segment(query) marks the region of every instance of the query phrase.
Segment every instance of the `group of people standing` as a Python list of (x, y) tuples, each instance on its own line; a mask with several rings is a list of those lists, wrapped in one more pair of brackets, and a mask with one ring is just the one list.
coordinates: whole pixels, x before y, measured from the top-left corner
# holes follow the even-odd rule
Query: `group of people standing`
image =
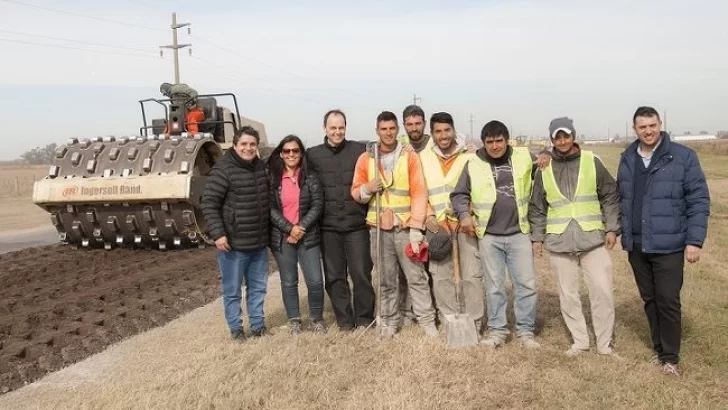
[[(307, 150), (296, 135), (285, 136), (267, 160), (258, 157), (258, 131), (245, 126), (235, 134), (233, 145), (210, 171), (201, 205), (210, 235), (218, 249), (225, 317), (234, 340), (244, 340), (241, 312), (242, 284), (244, 280), (251, 335), (260, 336), (266, 332), (263, 304), (267, 288), (269, 246), (280, 270), (282, 296), (292, 335), (303, 331), (298, 292), (299, 266), (307, 287), (311, 330), (321, 333), (328, 331), (323, 319), (324, 289), (328, 294), (339, 331), (371, 326), (375, 319), (375, 291), (372, 285), (373, 260), (378, 256), (381, 285), (378, 330), (382, 338), (391, 338), (406, 324), (417, 322), (427, 336), (437, 337), (445, 316), (464, 310), (485, 333), (479, 344), (495, 349), (507, 342), (512, 332), (523, 348), (540, 349), (536, 336), (537, 288), (534, 258), (542, 258), (542, 249), (547, 249), (556, 280), (562, 316), (573, 341), (566, 354), (572, 356), (588, 352), (591, 345), (581, 303), (579, 277), (583, 275), (588, 288), (597, 354), (617, 356), (614, 346), (614, 308), (611, 251), (620, 235), (623, 250), (627, 251), (651, 331), (655, 359), (665, 373), (677, 375), (681, 335), (681, 292), (684, 261), (697, 262), (707, 229), (710, 202), (707, 184), (695, 152), (675, 142), (662, 130), (658, 112), (650, 107), (639, 107), (632, 118), (638, 139), (622, 153), (615, 181), (599, 157), (578, 145), (573, 121), (566, 117), (554, 118), (549, 126), (552, 149), (536, 153), (509, 143), (509, 127), (494, 119), (483, 126), (480, 137), (484, 147), (476, 149), (458, 136), (450, 113), (435, 112), (428, 122), (420, 106), (407, 106), (401, 117), (407, 136), (399, 136), (400, 125), (396, 114), (385, 110), (376, 119), (377, 141), (368, 143), (346, 139), (346, 116), (341, 110), (331, 110), (323, 117), (324, 142)], [(513, 287), (514, 325), (507, 325), (507, 272)], [(462, 275), (463, 298), (457, 298), (452, 279), (455, 256)], [(382, 236), (378, 248), (373, 244), (377, 228)]]

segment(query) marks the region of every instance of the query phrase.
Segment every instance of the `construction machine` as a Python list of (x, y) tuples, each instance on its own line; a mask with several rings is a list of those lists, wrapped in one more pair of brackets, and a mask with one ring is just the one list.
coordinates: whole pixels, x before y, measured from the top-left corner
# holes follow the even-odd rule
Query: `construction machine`
[[(178, 100), (149, 98), (140, 100), (142, 123), (137, 136), (99, 137), (81, 140), (74, 138), (58, 148), (47, 176), (34, 184), (33, 203), (47, 211), (62, 243), (85, 247), (133, 247), (159, 249), (202, 247), (212, 243), (206, 233), (206, 226), (200, 207), (207, 175), (224, 150), (232, 145), (234, 133), (243, 126), (250, 125), (260, 133), (260, 147), (268, 147), (264, 124), (241, 117), (236, 96), (230, 93), (216, 94), (199, 94), (195, 102), (205, 113), (205, 120), (197, 125), (199, 133), (188, 133), (185, 123), (187, 104), (180, 104)], [(147, 120), (147, 108), (151, 104), (164, 110), (164, 118)], [(232, 102), (234, 111), (217, 103), (223, 99)]]

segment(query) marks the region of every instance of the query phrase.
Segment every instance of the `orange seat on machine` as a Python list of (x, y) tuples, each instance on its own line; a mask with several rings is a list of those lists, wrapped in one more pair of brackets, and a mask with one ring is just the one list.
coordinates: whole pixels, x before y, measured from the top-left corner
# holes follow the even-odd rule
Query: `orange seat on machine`
[[(185, 127), (188, 133), (195, 134), (199, 132), (199, 128), (198, 123), (205, 121), (205, 116), (204, 111), (200, 108), (196, 107), (187, 111), (185, 121)], [(169, 124), (165, 129), (165, 134), (169, 134)]]

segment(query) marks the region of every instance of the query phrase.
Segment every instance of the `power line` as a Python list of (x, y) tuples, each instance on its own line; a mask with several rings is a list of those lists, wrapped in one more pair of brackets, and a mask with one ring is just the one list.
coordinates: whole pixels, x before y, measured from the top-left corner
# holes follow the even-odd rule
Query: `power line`
[(56, 40), (61, 41), (71, 42), (79, 44), (98, 46), (105, 47), (128, 50), (139, 51), (147, 52), (152, 51), (152, 48), (130, 47), (107, 44), (97, 43), (84, 41), (51, 36), (28, 33), (19, 32), (8, 30), (0, 29), (0, 32), (19, 35), (40, 38)]
[(164, 29), (139, 25), (116, 20), (105, 18), (86, 15), (78, 13), (41, 6), (36, 5), (16, 0), (0, 0), (0, 1), (13, 4), (20, 5), (26, 7), (57, 13), (69, 15), (77, 17), (89, 19), (131, 27), (156, 31), (165, 31)]
[(104, 50), (91, 49), (79, 47), (67, 46), (55, 44), (51, 44), (31, 42), (27, 41), (3, 38), (0, 38), (0, 41), (22, 44), (27, 45), (39, 46), (57, 48), (75, 50), (91, 52), (103, 53), (119, 55), (124, 56), (131, 56), (143, 58), (158, 59), (158, 57), (152, 57), (151, 55), (147, 55), (136, 53), (127, 53)]
[[(257, 63), (273, 69), (278, 70), (291, 76), (310, 81), (310, 78), (300, 74), (285, 70), (279, 68), (266, 62), (254, 59), (247, 55), (242, 55), (236, 51), (218, 44), (212, 41), (196, 36), (190, 34), (190, 37), (192, 37), (199, 41), (206, 43), (218, 49), (234, 55), (247, 61), (253, 61)], [(375, 97), (352, 91), (335, 87), (331, 89), (362, 97), (371, 98), (375, 98)]]

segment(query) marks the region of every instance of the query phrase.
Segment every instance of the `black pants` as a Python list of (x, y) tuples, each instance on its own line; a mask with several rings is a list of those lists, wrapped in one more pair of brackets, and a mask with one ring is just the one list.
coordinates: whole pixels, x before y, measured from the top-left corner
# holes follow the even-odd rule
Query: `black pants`
[(644, 303), (644, 308), (650, 327), (653, 347), (661, 363), (678, 364), (681, 339), (681, 308), (680, 293), (683, 283), (684, 251), (668, 254), (641, 253), (637, 244), (635, 250), (628, 253), (629, 262), (633, 270), (640, 295)]
[[(321, 247), (324, 265), (325, 287), (331, 302), (338, 326), (344, 329), (350, 329), (356, 326), (368, 326), (374, 319), (374, 310), (375, 296), (372, 284), (372, 272), (373, 264), (370, 251), (370, 239), (369, 230), (365, 229), (343, 233), (328, 231), (323, 231)], [(351, 293), (347, 277), (347, 271), (352, 280), (353, 288), (353, 306), (352, 308)]]

